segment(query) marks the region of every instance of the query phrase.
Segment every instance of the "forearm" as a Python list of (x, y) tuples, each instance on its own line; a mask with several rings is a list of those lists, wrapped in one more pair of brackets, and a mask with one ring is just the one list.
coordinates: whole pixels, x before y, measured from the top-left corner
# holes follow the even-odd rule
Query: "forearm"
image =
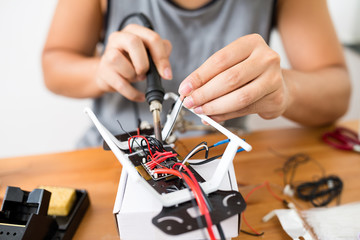
[(42, 61), (44, 77), (45, 83), (48, 89), (57, 94), (70, 97), (79, 98), (92, 98), (100, 96), (103, 93), (95, 81), (96, 72), (100, 59), (97, 57), (89, 57), (68, 51), (62, 50), (48, 50), (43, 52)]
[(283, 116), (307, 126), (318, 126), (328, 124), (335, 121), (347, 111), (351, 89), (348, 73), (345, 67), (339, 66), (335, 66), (311, 72), (302, 72), (294, 70), (283, 70), (283, 76), (289, 92), (289, 103)]

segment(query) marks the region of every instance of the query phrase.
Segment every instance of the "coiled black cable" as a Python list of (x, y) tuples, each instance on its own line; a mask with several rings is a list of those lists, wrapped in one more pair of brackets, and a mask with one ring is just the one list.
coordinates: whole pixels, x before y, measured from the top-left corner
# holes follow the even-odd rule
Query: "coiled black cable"
[(296, 190), (297, 196), (301, 199), (306, 201), (310, 201), (314, 207), (320, 207), (328, 205), (333, 199), (338, 198), (338, 204), (340, 200), (340, 195), (342, 191), (343, 187), (343, 181), (338, 177), (333, 175), (331, 176), (324, 177), (316, 181), (310, 182), (305, 182), (297, 186)]

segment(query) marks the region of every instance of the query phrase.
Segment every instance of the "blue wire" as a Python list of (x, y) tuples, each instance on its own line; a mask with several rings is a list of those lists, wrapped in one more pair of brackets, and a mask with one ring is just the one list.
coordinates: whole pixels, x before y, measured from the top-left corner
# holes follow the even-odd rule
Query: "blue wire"
[(236, 153), (238, 153), (244, 151), (244, 149), (243, 148), (239, 148)]
[[(230, 142), (230, 139), (224, 139), (226, 140), (222, 140), (214, 144), (213, 147), (215, 147), (223, 144), (226, 143)], [(245, 149), (241, 148), (239, 149), (238, 149), (236, 153), (238, 153), (244, 151), (244, 150)]]
[(230, 142), (230, 139), (224, 139), (226, 140), (222, 140), (218, 142), (213, 145), (215, 147), (222, 144)]

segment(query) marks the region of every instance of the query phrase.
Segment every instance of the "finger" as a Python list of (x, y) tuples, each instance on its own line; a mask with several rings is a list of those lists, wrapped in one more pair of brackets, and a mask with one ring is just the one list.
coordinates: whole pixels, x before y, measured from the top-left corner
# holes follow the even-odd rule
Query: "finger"
[(207, 125), (211, 125), (209, 123), (202, 119), (201, 120), (202, 124)]
[[(163, 43), (166, 51), (167, 57), (168, 60), (171, 54), (172, 49), (172, 45), (170, 41), (165, 39), (164, 41), (163, 39)], [(164, 74), (163, 78), (167, 80), (171, 80), (173, 77), (171, 66), (170, 64), (169, 67), (164, 69)]]
[(141, 39), (149, 50), (155, 65), (156, 65), (158, 71), (162, 78), (167, 79), (172, 79), (172, 73), (171, 66), (169, 60), (169, 49), (171, 52), (171, 48), (169, 48), (169, 43), (171, 47), (170, 41), (164, 43), (164, 41), (159, 34), (148, 28), (139, 25), (133, 24), (128, 24), (124, 29), (124, 31), (134, 34), (141, 38)]
[(170, 57), (172, 50), (172, 45), (170, 41), (166, 39), (164, 39), (163, 42), (166, 52), (168, 58)]
[(260, 35), (256, 34), (250, 34), (252, 35), (247, 35), (236, 40), (214, 54), (208, 59), (197, 69), (193, 72), (180, 84), (179, 89), (179, 94), (181, 95), (188, 96), (191, 92), (200, 87), (217, 75), (236, 64), (244, 60), (249, 57), (256, 45), (261, 44), (266, 44)]
[(126, 32), (115, 32), (110, 35), (109, 40), (109, 48), (114, 48), (125, 52), (129, 57), (137, 75), (140, 76), (145, 75), (149, 68), (149, 63), (147, 54), (145, 46), (142, 40), (136, 35)]
[(257, 113), (257, 111), (256, 109), (258, 105), (257, 102), (254, 103), (238, 111), (233, 112), (229, 113), (222, 114), (216, 115), (212, 115), (208, 117), (211, 117), (214, 121), (218, 122), (222, 122), (227, 120), (241, 117)]
[(137, 80), (136, 78), (136, 74), (135, 70), (133, 66), (130, 62), (119, 50), (114, 48), (110, 48), (105, 52), (104, 56), (105, 60), (114, 70), (116, 72), (124, 78), (128, 80), (133, 82)]
[(274, 96), (276, 99), (277, 95), (276, 91), (267, 95), (263, 98), (251, 104), (246, 107), (234, 112), (209, 116), (215, 121), (220, 122), (248, 115), (257, 113), (259, 116), (265, 119), (271, 119), (275, 118), (279, 116), (283, 113), (283, 108), (277, 104), (273, 104), (274, 102)]
[(141, 102), (145, 101), (145, 97), (144, 93), (141, 92), (136, 89), (126, 80), (114, 72), (112, 71), (107, 71), (107, 75), (106, 73), (103, 78), (106, 78), (106, 82), (109, 86), (110, 87), (121, 94), (128, 99), (132, 101)]
[(250, 57), (219, 74), (199, 88), (193, 91), (190, 96), (188, 96), (183, 105), (188, 108), (196, 107), (204, 104), (216, 98), (218, 98), (243, 86), (256, 78), (260, 75), (266, 70), (267, 66), (264, 64), (259, 63), (259, 59), (257, 58), (256, 54), (252, 54)]
[[(246, 107), (257, 101), (273, 91), (273, 87), (267, 85), (267, 77), (265, 73), (256, 79), (252, 81), (244, 86), (230, 93), (220, 97), (208, 102), (201, 106), (195, 108), (194, 111), (199, 114), (212, 115), (216, 115), (228, 113), (237, 111)], [(186, 97), (185, 102), (187, 98)]]

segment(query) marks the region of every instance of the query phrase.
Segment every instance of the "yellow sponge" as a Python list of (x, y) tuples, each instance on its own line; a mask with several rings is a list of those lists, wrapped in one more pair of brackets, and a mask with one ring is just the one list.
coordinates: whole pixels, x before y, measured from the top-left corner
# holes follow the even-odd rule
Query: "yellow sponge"
[(67, 216), (69, 213), (76, 199), (76, 193), (75, 189), (69, 188), (58, 187), (48, 186), (41, 186), (38, 188), (44, 189), (50, 192), (51, 192), (51, 196), (49, 205), (48, 214), (48, 215), (61, 216)]

